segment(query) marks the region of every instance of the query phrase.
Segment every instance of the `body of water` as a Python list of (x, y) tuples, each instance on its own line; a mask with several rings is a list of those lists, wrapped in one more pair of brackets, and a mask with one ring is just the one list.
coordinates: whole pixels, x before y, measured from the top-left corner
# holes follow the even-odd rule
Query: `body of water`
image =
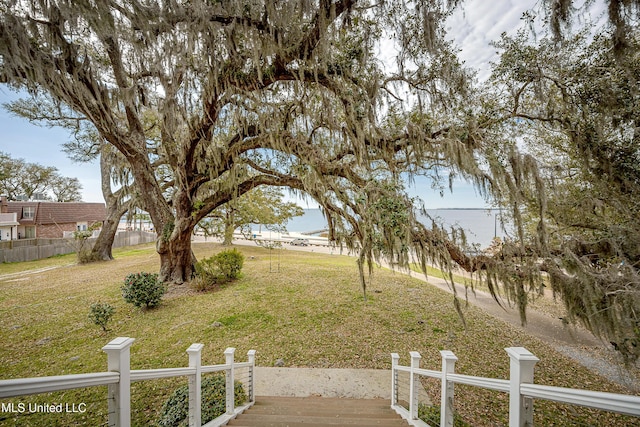
[[(435, 209), (426, 211), (433, 219), (447, 227), (455, 226), (464, 229), (469, 243), (472, 244), (479, 244), (481, 248), (485, 248), (489, 246), (494, 236), (504, 239), (507, 234), (503, 228), (500, 218), (500, 211), (496, 209)], [(291, 232), (311, 232), (321, 230), (327, 228), (327, 223), (322, 213), (319, 209), (305, 209), (304, 215), (290, 220), (286, 226), (287, 230)], [(432, 221), (427, 217), (421, 218), (425, 225), (430, 226)]]

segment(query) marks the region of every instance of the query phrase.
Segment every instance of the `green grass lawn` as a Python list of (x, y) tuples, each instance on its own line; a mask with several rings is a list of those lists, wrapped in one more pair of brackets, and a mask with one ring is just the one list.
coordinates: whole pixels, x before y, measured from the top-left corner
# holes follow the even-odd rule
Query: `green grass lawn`
[[(625, 391), (567, 359), (542, 342), (523, 333), (473, 307), (465, 308), (466, 330), (453, 308), (452, 296), (408, 276), (377, 268), (369, 288), (369, 300), (363, 301), (354, 258), (284, 250), (279, 258), (262, 248), (239, 247), (246, 257), (242, 278), (212, 293), (194, 293), (186, 285), (172, 288), (159, 307), (145, 311), (124, 303), (119, 289), (126, 274), (141, 271), (157, 272), (160, 261), (151, 246), (115, 251), (115, 261), (84, 265), (70, 265), (74, 258), (63, 257), (23, 264), (24, 271), (57, 264), (62, 267), (43, 272), (0, 280), (0, 375), (1, 379), (105, 371), (108, 362), (101, 348), (117, 335), (136, 338), (131, 350), (131, 369), (187, 366), (188, 360), (185, 350), (194, 342), (204, 343), (203, 364), (224, 363), (223, 351), (227, 347), (237, 347), (236, 359), (244, 362), (248, 349), (256, 349), (258, 366), (271, 366), (279, 358), (289, 367), (390, 369), (392, 351), (400, 354), (402, 364), (408, 364), (408, 351), (421, 351), (425, 368), (440, 369), (439, 349), (451, 349), (459, 358), (455, 371), (476, 376), (508, 378), (509, 362), (504, 347), (524, 346), (541, 359), (535, 371), (536, 383), (617, 392)], [(106, 387), (86, 389), (0, 400), (4, 403), (87, 403), (87, 412), (79, 414), (0, 414), (0, 425), (103, 425), (106, 421)], [(471, 425), (507, 425), (508, 397), (500, 393), (456, 385), (456, 409)], [(535, 405), (536, 425), (631, 425), (638, 420), (595, 411), (538, 401)], [(132, 389), (132, 423), (141, 426), (153, 424), (165, 399), (177, 386), (187, 383), (186, 378), (135, 383)], [(88, 320), (89, 306), (96, 301), (107, 302), (117, 308), (107, 334)], [(193, 248), (199, 259), (222, 250), (217, 244), (197, 244)], [(438, 401), (439, 383), (424, 381), (434, 401)], [(17, 264), (1, 265), (0, 275), (20, 270)]]

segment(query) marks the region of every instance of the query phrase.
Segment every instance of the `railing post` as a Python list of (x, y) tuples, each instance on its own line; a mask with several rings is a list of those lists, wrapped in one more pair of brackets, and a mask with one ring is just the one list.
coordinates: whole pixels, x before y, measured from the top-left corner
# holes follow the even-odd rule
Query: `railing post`
[(256, 350), (249, 350), (247, 355), (249, 364), (250, 364), (249, 369), (249, 402), (255, 402), (255, 381), (254, 376), (255, 360)]
[(224, 353), (225, 357), (225, 364), (229, 366), (226, 371), (226, 415), (234, 415), (235, 386), (234, 381), (234, 358), (235, 348), (227, 348)]
[(523, 383), (533, 383), (534, 371), (534, 366), (540, 360), (523, 347), (511, 347), (505, 349), (510, 357), (509, 424), (510, 427), (518, 427), (533, 426), (533, 399), (529, 398), (525, 398), (521, 395), (520, 386)]
[(454, 382), (447, 380), (447, 375), (455, 372), (455, 364), (458, 359), (453, 352), (445, 350), (440, 351), (442, 359), (441, 403), (440, 427), (453, 427), (454, 411)]
[(108, 371), (115, 372), (119, 372), (119, 383), (108, 385), (108, 427), (129, 427), (131, 423), (130, 408), (130, 348), (135, 338), (123, 337), (117, 337), (101, 349), (108, 354)]
[(414, 373), (414, 369), (418, 369), (420, 364), (421, 356), (419, 352), (412, 351), (410, 354), (411, 358), (410, 375), (410, 395), (409, 404), (410, 420), (418, 420), (418, 387), (419, 383), (417, 374)]
[(189, 427), (201, 427), (201, 352), (204, 346), (205, 345), (198, 343), (193, 343), (186, 351), (189, 356), (189, 368), (195, 368), (195, 374), (189, 377), (188, 385), (189, 389)]
[(391, 407), (396, 407), (398, 404), (398, 372), (397, 367), (399, 363), (400, 356), (396, 353), (391, 353), (392, 363), (392, 372), (391, 395)]

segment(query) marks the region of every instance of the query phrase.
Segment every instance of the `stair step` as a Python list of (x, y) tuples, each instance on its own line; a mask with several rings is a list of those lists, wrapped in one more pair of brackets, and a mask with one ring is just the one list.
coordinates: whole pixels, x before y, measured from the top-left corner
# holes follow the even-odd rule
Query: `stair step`
[(310, 397), (302, 398), (280, 397), (257, 397), (254, 405), (247, 411), (228, 423), (229, 426), (242, 427), (256, 426), (267, 427), (306, 427), (313, 426), (317, 427), (342, 425), (356, 427), (375, 426), (388, 427), (405, 426), (409, 425), (403, 420), (390, 408), (388, 400), (378, 399), (350, 399)]
[(267, 426), (294, 425), (333, 426), (337, 425), (348, 426), (406, 426), (400, 418), (393, 419), (355, 418), (308, 416), (270, 415), (259, 415), (243, 414), (234, 421), (230, 422), (228, 425), (233, 426), (244, 425)]
[(318, 411), (322, 412), (328, 409), (337, 413), (352, 414), (377, 414), (394, 413), (390, 409), (388, 400), (359, 400), (316, 398), (279, 398), (272, 400), (268, 398), (260, 398), (252, 408), (252, 412), (271, 413), (281, 412), (287, 410), (292, 410), (296, 413), (310, 411), (314, 412)]

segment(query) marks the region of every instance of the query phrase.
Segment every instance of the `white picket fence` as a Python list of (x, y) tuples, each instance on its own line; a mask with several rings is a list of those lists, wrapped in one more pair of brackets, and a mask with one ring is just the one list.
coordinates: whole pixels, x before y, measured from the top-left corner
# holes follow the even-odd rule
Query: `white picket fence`
[[(101, 349), (107, 353), (108, 363), (108, 372), (93, 373), (20, 379), (4, 380), (0, 381), (0, 398), (5, 398), (96, 386), (108, 385), (108, 427), (129, 427), (131, 423), (131, 382), (183, 376), (188, 377), (189, 391), (189, 427), (201, 427), (201, 378), (204, 373), (225, 372), (226, 394), (226, 413), (208, 423), (204, 427), (222, 426), (255, 403), (254, 386), (255, 350), (248, 351), (248, 362), (236, 363), (234, 359), (235, 349), (230, 347), (225, 350), (225, 364), (201, 366), (201, 352), (204, 344), (192, 344), (187, 350), (189, 361), (189, 367), (139, 370), (130, 370), (130, 348), (135, 339), (126, 337), (117, 337)], [(248, 403), (236, 408), (234, 402), (234, 371), (241, 368), (248, 368)]]
[[(183, 376), (188, 377), (189, 391), (189, 427), (201, 427), (201, 378), (204, 373), (225, 372), (226, 394), (226, 412), (203, 427), (221, 426), (255, 404), (254, 384), (255, 350), (249, 350), (246, 362), (235, 363), (234, 358), (235, 348), (227, 348), (224, 353), (225, 364), (202, 366), (201, 359), (202, 344), (192, 344), (187, 350), (189, 361), (188, 367), (135, 370), (130, 370), (130, 348), (135, 339), (126, 337), (120, 337), (113, 340), (101, 349), (107, 353), (108, 365), (107, 372), (6, 380), (0, 380), (0, 398), (6, 398), (97, 386), (108, 386), (108, 426), (113, 427), (129, 427), (131, 423), (131, 382)], [(463, 384), (509, 393), (509, 427), (533, 426), (533, 399), (542, 399), (583, 406), (640, 417), (640, 397), (636, 396), (548, 386), (533, 384), (534, 366), (540, 360), (523, 347), (512, 347), (505, 349), (510, 358), (510, 376), (508, 380), (455, 374), (455, 362), (459, 359), (450, 351), (440, 351), (442, 359), (442, 370), (438, 371), (420, 368), (421, 355), (417, 352), (410, 352), (411, 362), (409, 366), (400, 366), (398, 353), (392, 353), (392, 380), (391, 407), (412, 426), (429, 427), (426, 423), (418, 419), (418, 395), (421, 376), (441, 379), (441, 396), (440, 427), (452, 427), (454, 410), (454, 384)], [(234, 407), (234, 372), (238, 369), (248, 369), (247, 381), (248, 402), (240, 407)], [(399, 402), (399, 376), (401, 372), (408, 373), (408, 409)]]
[[(509, 427), (533, 426), (533, 399), (542, 399), (588, 407), (640, 417), (640, 397), (636, 396), (548, 386), (533, 384), (534, 368), (539, 359), (523, 347), (511, 347), (505, 349), (510, 358), (510, 380), (497, 379), (455, 374), (455, 362), (459, 359), (450, 351), (440, 351), (442, 359), (442, 371), (436, 371), (419, 368), (421, 357), (420, 352), (410, 352), (411, 361), (410, 366), (399, 366), (400, 355), (392, 352), (392, 397), (391, 407), (412, 426), (429, 427), (426, 423), (418, 418), (418, 402), (419, 382), (421, 376), (441, 379), (441, 392), (440, 427), (452, 427), (454, 411), (454, 384), (463, 384), (509, 393)], [(408, 409), (399, 404), (399, 372), (409, 373), (409, 392)]]

